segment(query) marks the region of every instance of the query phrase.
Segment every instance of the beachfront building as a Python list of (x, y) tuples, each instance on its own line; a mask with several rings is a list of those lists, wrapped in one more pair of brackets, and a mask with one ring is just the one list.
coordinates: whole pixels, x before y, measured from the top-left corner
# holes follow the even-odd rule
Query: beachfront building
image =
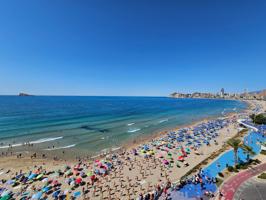
[(225, 92), (224, 87), (223, 89), (222, 87), (220, 94), (220, 95), (223, 99)]
[(252, 100), (266, 100), (266, 91), (262, 92), (254, 92), (248, 93), (246, 89), (244, 93), (236, 94), (238, 93), (226, 93), (223, 87), (221, 90), (221, 91), (215, 94), (216, 93), (205, 93), (201, 92), (187, 93), (179, 93), (175, 92), (171, 94), (170, 93), (170, 97), (177, 98), (216, 98), (229, 99), (233, 99)]

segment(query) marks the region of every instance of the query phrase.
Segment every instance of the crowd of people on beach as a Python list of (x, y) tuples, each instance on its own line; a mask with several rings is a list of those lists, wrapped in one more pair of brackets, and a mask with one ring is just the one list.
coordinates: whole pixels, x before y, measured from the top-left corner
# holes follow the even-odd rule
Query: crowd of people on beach
[[(228, 117), (214, 120), (210, 120), (187, 128), (183, 128), (175, 131), (170, 131), (165, 135), (130, 149), (121, 149), (98, 158), (84, 159), (79, 159), (75, 162), (63, 161), (59, 159), (55, 159), (50, 163), (45, 161), (40, 165), (32, 167), (28, 170), (0, 169), (0, 200), (17, 199), (25, 200), (30, 199), (101, 199), (136, 199), (140, 200), (171, 199), (171, 194), (179, 194), (184, 196), (187, 194), (182, 194), (182, 188), (189, 184), (199, 185), (204, 193), (205, 197), (211, 198), (214, 194), (208, 190), (207, 185), (216, 183), (216, 179), (208, 176), (201, 168), (197, 173), (189, 177), (182, 177), (182, 180), (177, 181), (180, 170), (185, 171), (189, 171), (192, 160), (204, 155), (203, 149), (215, 145), (219, 145), (220, 130), (223, 129), (230, 138), (229, 126), (236, 125), (237, 117)], [(34, 160), (46, 158), (45, 154), (33, 153), (30, 158)], [(23, 158), (24, 154), (18, 153), (16, 158)], [(8, 156), (4, 151), (1, 156)]]
[[(50, 169), (48, 165), (36, 166), (30, 171), (19, 171), (15, 172), (11, 171), (0, 170), (1, 177), (2, 175), (0, 189), (1, 199), (79, 199), (141, 199), (168, 199), (171, 190), (176, 189), (189, 182), (197, 182), (201, 180), (201, 174), (199, 174), (193, 179), (181, 180), (179, 187), (174, 187), (173, 180), (176, 180), (175, 172), (178, 168), (182, 169), (191, 165), (187, 160), (191, 155), (200, 156), (204, 152), (200, 152), (201, 146), (218, 145), (219, 130), (225, 128), (231, 123), (235, 122), (235, 118), (225, 118), (205, 122), (193, 127), (181, 129), (177, 131), (171, 131), (166, 135), (129, 150), (120, 150), (120, 152), (107, 155), (102, 158), (91, 160), (84, 159), (79, 161), (74, 165), (58, 165)], [(35, 153), (33, 159), (37, 157)]]

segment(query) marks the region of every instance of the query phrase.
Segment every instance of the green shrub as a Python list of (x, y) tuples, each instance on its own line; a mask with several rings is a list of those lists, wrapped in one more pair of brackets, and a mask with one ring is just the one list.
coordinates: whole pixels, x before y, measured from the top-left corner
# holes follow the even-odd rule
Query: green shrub
[(262, 162), (258, 159), (254, 159), (256, 160), (252, 160), (257, 164), (260, 164)]
[(241, 165), (240, 168), (241, 169), (247, 169), (248, 167), (248, 165), (246, 163), (245, 165)]
[(266, 150), (263, 150), (259, 153), (265, 155), (266, 155)]
[(234, 171), (234, 167), (232, 166), (228, 166), (227, 168), (229, 172), (233, 172)]
[(262, 179), (266, 179), (266, 173), (263, 173), (259, 175), (258, 178)]
[(239, 169), (237, 170), (241, 169), (241, 164), (237, 164), (236, 167), (236, 169)]
[(266, 124), (266, 116), (263, 114), (257, 114), (259, 115), (254, 115), (250, 116), (254, 123), (257, 124)]
[(223, 182), (224, 181), (220, 178), (216, 178), (216, 185), (219, 187)]

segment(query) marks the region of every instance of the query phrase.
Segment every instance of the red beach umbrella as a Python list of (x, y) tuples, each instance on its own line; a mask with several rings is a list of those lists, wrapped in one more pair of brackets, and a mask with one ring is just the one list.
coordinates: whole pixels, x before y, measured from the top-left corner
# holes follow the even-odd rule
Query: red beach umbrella
[(76, 183), (79, 184), (82, 182), (82, 177), (81, 179), (80, 177), (76, 179)]

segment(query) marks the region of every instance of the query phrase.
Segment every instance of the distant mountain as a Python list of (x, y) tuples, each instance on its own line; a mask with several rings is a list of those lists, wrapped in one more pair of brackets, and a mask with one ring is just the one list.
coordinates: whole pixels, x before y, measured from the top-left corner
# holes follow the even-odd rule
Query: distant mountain
[(249, 92), (249, 94), (254, 95), (256, 95), (266, 97), (266, 89), (257, 91)]

